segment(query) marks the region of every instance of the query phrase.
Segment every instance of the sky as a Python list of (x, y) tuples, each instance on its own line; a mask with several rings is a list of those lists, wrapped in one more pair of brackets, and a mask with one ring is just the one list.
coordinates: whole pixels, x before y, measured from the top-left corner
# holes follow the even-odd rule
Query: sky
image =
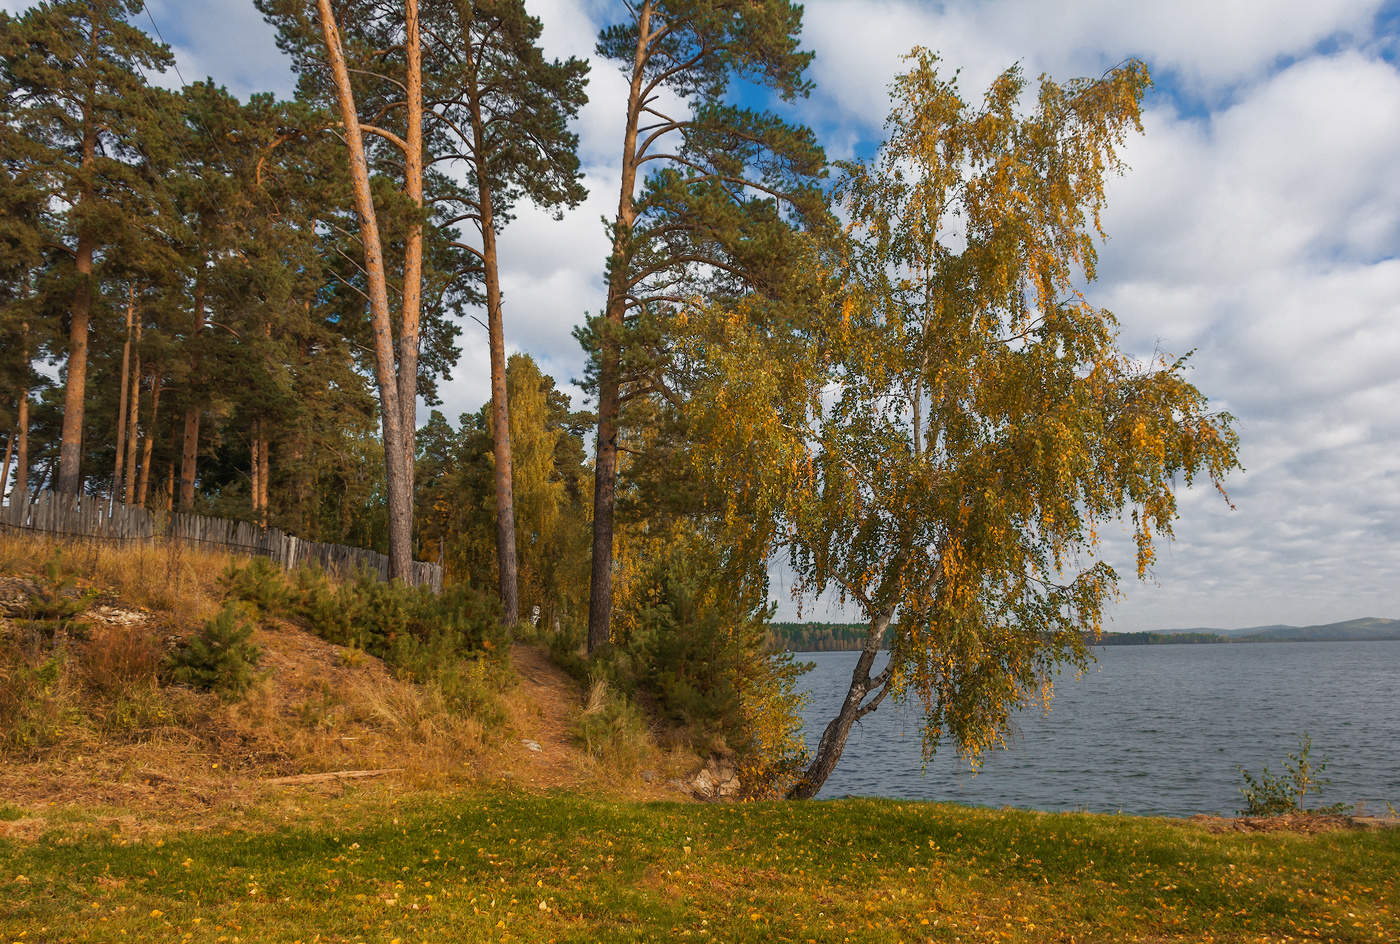
[[(1181, 492), (1175, 542), (1161, 547), (1151, 581), (1126, 581), (1108, 628), (1118, 630), (1320, 623), (1365, 616), (1400, 618), (1400, 0), (1184, 0), (1152, 4), (1102, 0), (815, 0), (806, 4), (803, 36), (816, 89), (792, 114), (815, 129), (831, 158), (868, 157), (881, 139), (889, 82), (914, 44), (936, 50), (971, 95), (1012, 63), (1059, 80), (1100, 73), (1131, 56), (1146, 61), (1157, 83), (1145, 101), (1144, 132), (1122, 151), (1130, 170), (1109, 183), (1099, 273), (1088, 298), (1117, 314), (1124, 349), (1136, 354), (1195, 352), (1191, 378), (1217, 406), (1237, 416), (1244, 470), (1228, 482), (1233, 511), (1208, 485)], [(568, 390), (584, 364), (570, 329), (603, 304), (604, 219), (615, 211), (625, 82), (613, 64), (595, 61), (586, 105), (576, 124), (589, 198), (561, 221), (525, 208), (501, 239), (507, 346), (531, 354)], [(149, 19), (172, 46), (184, 80), (212, 77), (242, 97), (259, 90), (289, 94), (294, 78), (251, 0), (149, 0)], [(547, 55), (591, 57), (597, 29), (617, 13), (615, 5), (592, 0), (526, 0), (542, 22)], [(460, 363), (442, 390), (447, 417), (477, 409), (489, 396), (485, 332), (465, 319)], [(1105, 555), (1126, 575), (1133, 571), (1127, 531), (1107, 537)], [(794, 615), (781, 570), (773, 572), (781, 618)], [(803, 618), (836, 618), (842, 614), (820, 603), (804, 607)], [(28, 3), (0, 0), (0, 8), (15, 11)]]

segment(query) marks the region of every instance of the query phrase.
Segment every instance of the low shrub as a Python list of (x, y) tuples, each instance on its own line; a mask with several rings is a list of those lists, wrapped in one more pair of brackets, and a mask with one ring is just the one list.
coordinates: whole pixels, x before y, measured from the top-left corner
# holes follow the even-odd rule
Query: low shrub
[(303, 622), (308, 630), (334, 644), (357, 648), (397, 666), (425, 645), (439, 655), (451, 652), (460, 657), (490, 656), (502, 658), (509, 639), (493, 596), (465, 587), (453, 587), (438, 595), (426, 588), (408, 586), (398, 582), (385, 582), (364, 574), (354, 580), (334, 581), (315, 568), (303, 568), (290, 578), (264, 559), (256, 559), (244, 565), (231, 564), (222, 581), (230, 597), (254, 604), (264, 615), (279, 615)]
[(269, 615), (283, 612), (293, 596), (292, 590), (281, 567), (264, 557), (254, 557), (242, 564), (236, 559), (232, 560), (219, 578), (219, 584), (228, 596), (248, 604), (260, 615)]
[(317, 568), (302, 568), (290, 576), (257, 559), (245, 565), (231, 565), (223, 581), (231, 598), (253, 602), (267, 615), (280, 615), (297, 621), (324, 640), (380, 658), (402, 678), (435, 688), (450, 709), (473, 715), (486, 726), (503, 723), (505, 714), (497, 695), (508, 683), (507, 653), (509, 638), (494, 597), (467, 587), (452, 587), (437, 595), (429, 589), (382, 581), (367, 574), (345, 581), (334, 581)]
[(1289, 759), (1284, 774), (1274, 776), (1265, 766), (1257, 779), (1242, 767), (1237, 767), (1246, 784), (1239, 789), (1245, 801), (1245, 808), (1239, 811), (1244, 816), (1269, 816), (1299, 813), (1335, 814), (1347, 813), (1351, 808), (1346, 804), (1341, 803), (1319, 808), (1305, 809), (1302, 804), (1309, 794), (1322, 794), (1324, 786), (1330, 782), (1322, 776), (1327, 766), (1326, 760), (1313, 764), (1310, 758), (1311, 738), (1305, 734), (1300, 739), (1298, 751), (1288, 754)]
[(260, 650), (249, 641), (253, 627), (241, 605), (231, 603), (193, 635), (179, 642), (167, 658), (165, 664), (165, 676), (168, 681), (204, 691), (212, 691), (230, 699), (239, 697), (249, 688), (255, 679)]

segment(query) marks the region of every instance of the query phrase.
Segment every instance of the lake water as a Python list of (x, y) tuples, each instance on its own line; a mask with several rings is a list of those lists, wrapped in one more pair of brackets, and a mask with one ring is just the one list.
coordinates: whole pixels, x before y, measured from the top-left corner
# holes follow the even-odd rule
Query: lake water
[[(1312, 735), (1312, 762), (1327, 761), (1325, 792), (1308, 803), (1363, 802), (1371, 813), (1385, 813), (1387, 800), (1400, 809), (1400, 641), (1385, 642), (1127, 646), (1096, 648), (1098, 662), (1078, 681), (1067, 672), (1056, 685), (1050, 713), (1031, 708), (1016, 715), (1007, 748), (989, 753), (976, 777), (951, 749), (942, 748), (924, 770), (921, 764), (921, 716), (915, 705), (886, 702), (853, 729), (842, 758), (819, 796), (877, 796), (947, 801), (986, 806), (1184, 816), (1199, 813), (1233, 814), (1241, 807), (1239, 764), (1257, 777), (1262, 767), (1281, 774), (1302, 733)], [(799, 653), (799, 660), (816, 663), (802, 685), (813, 694), (805, 715), (807, 743), (812, 748), (844, 697), (857, 653)]]

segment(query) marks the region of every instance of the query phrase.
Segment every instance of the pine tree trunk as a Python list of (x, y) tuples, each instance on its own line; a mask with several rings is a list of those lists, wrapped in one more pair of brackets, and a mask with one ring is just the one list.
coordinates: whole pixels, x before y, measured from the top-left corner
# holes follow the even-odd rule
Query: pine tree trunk
[(132, 504), (136, 499), (137, 454), (139, 431), (139, 415), (141, 368), (139, 345), (141, 330), (141, 324), (138, 319), (136, 326), (136, 339), (139, 347), (134, 354), (132, 372), (133, 381), (130, 390), (129, 402), (125, 407), (127, 416), (126, 427), (127, 442), (126, 450), (125, 491), (124, 500), (127, 505)]
[(259, 453), (260, 439), (257, 433), (258, 424), (254, 423), (254, 433), (250, 437), (250, 510), (252, 518), (257, 521), (259, 517), (261, 488), (259, 478), (261, 471), (261, 465)]
[[(67, 361), (57, 491), (64, 494), (77, 495), (81, 489), (81, 463), (93, 266), (96, 242), (90, 226), (81, 222), (94, 197), (90, 179), (86, 177), (94, 163), (98, 132), (85, 104), (82, 117), (83, 127), (81, 166), (85, 181), (80, 191), (75, 212), (79, 221), (75, 262), (77, 284), (70, 312), (69, 348)], [(91, 52), (96, 53), (97, 22), (93, 18)]]
[(143, 508), (147, 504), (153, 446), (157, 428), (158, 410), (161, 388), (161, 381), (159, 375), (152, 375), (151, 418), (144, 441), (138, 488), (137, 504)]
[[(500, 287), (498, 269), (498, 255), (491, 187), (486, 164), (487, 143), (477, 94), (474, 89), (470, 97), (473, 143), (475, 152), (488, 320), (496, 523), (499, 594), (506, 624), (519, 622), (519, 584), (513, 488), (513, 466)], [(469, 46), (465, 55), (472, 56)]]
[[(310, 497), (317, 494), (314, 472), (305, 461), (306, 456), (303, 436), (292, 430), (289, 436), (289, 466), (291, 487), (284, 492), (284, 509), (294, 509), (292, 520), (296, 522), (298, 533), (302, 536), (312, 539), (319, 537), (319, 531), (313, 527), (313, 514)], [(304, 338), (297, 341), (298, 365), (309, 364), (310, 349)], [(310, 305), (309, 300), (304, 303), (304, 308), (309, 320)]]
[(266, 435), (266, 421), (259, 421), (260, 435), (259, 454), (261, 466), (259, 477), (260, 487), (260, 510), (259, 525), (265, 529), (269, 524), (269, 493), (271, 469), (270, 464), (270, 444)]
[(268, 503), (270, 468), (269, 445), (266, 434), (266, 420), (257, 420), (254, 425), (250, 444), (251, 464), (251, 503), (253, 518), (259, 527), (266, 528), (269, 520)]
[(619, 404), (619, 390), (616, 382), (617, 360), (616, 346), (604, 343), (601, 360), (599, 412), (595, 462), (595, 485), (587, 651), (592, 654), (609, 644), (612, 595), (612, 571), (614, 539), (615, 486), (617, 471), (617, 419)]
[[(412, 490), (413, 430), (404, 430), (404, 418), (414, 416), (415, 403), (401, 404), (400, 390), (416, 391), (417, 337), (417, 310), (410, 312), (406, 303), (401, 320), (405, 336), (412, 327), (412, 345), (400, 344), (397, 354), (410, 356), (412, 364), (397, 363), (383, 251), (371, 189), (363, 139), (347, 65), (330, 0), (317, 0), (317, 7), (343, 125), (353, 192), (360, 221), (375, 354), (375, 377), (379, 395), (386, 470), (390, 579), (406, 580), (411, 572), (413, 499)], [(415, 14), (412, 18), (413, 30), (407, 41), (411, 58), (417, 55), (416, 4), (408, 0)], [(416, 300), (420, 286), (405, 284), (405, 302), (411, 289)], [(411, 112), (409, 135), (413, 133)]]
[(8, 483), (11, 463), (13, 456), (13, 451), (17, 436), (17, 432), (12, 432), (7, 438), (7, 442), (3, 469), (3, 473), (0, 477), (0, 497), (3, 497), (4, 492)]
[(128, 390), (130, 378), (130, 366), (134, 309), (134, 286), (129, 286), (129, 298), (126, 316), (126, 336), (123, 347), (121, 368), (120, 393), (117, 403), (117, 422), (115, 459), (111, 493), (114, 501), (121, 495), (126, 442), (126, 430)]
[(183, 419), (179, 484), (179, 507), (188, 512), (194, 508), (195, 480), (196, 475), (200, 419), (200, 410), (195, 407), (187, 407)]
[(612, 562), (615, 522), (618, 420), (621, 398), (621, 338), (627, 303), (627, 265), (624, 257), (635, 219), (634, 196), (637, 173), (637, 129), (643, 106), (642, 92), (647, 60), (652, 3), (643, 2), (638, 13), (638, 40), (634, 61), (625, 128), (619, 206), (613, 236), (608, 297), (605, 310), (606, 323), (600, 338), (599, 417), (595, 466), (595, 484), (588, 636), (588, 650), (590, 654), (609, 643), (612, 600)]
[[(197, 463), (200, 420), (200, 409), (193, 402), (185, 408), (181, 452), (179, 508), (186, 511), (193, 510)], [(203, 272), (202, 268), (196, 277), (193, 293), (194, 321), (194, 336), (198, 338), (204, 327), (204, 299)], [(192, 365), (192, 375), (198, 375), (198, 359), (197, 354)]]
[[(810, 765), (786, 796), (790, 799), (809, 799), (815, 796), (829, 777), (839, 760), (853, 724), (877, 707), (887, 694), (891, 673), (889, 665), (873, 679), (869, 674), (882, 639), (891, 619), (891, 614), (884, 614), (873, 620), (853, 673), (847, 694), (837, 715), (825, 728)], [(865, 697), (873, 692), (874, 696), (867, 701)]]
[(88, 349), (92, 272), (95, 241), (85, 229), (79, 235), (75, 267), (78, 283), (71, 309), (71, 314), (61, 437), (57, 491), (64, 494), (77, 495), (81, 488), (81, 463)]
[[(483, 223), (489, 332), (495, 489), (497, 506), (497, 543), (500, 596), (505, 620), (509, 625), (519, 621), (518, 572), (513, 486), (513, 466), (500, 292), (497, 274), (497, 261), (495, 239), (489, 223)], [(483, 220), (489, 213), (489, 196), (483, 196)]]
[(415, 465), (416, 407), (419, 360), (423, 242), (423, 114), (421, 53), (418, 0), (404, 0), (406, 75), (406, 120), (404, 140), (404, 192), (414, 211), (409, 221), (405, 238), (402, 300), (399, 328), (397, 377), (399, 406), (402, 411), (400, 457), (408, 505), (404, 527), (406, 540), (404, 577), (408, 576), (411, 562)]
[(28, 389), (21, 391), (17, 414), (17, 427), (18, 439), (14, 485), (11, 494), (13, 498), (17, 494), (21, 496), (27, 491), (29, 475), (29, 457), (28, 438), (29, 410)]

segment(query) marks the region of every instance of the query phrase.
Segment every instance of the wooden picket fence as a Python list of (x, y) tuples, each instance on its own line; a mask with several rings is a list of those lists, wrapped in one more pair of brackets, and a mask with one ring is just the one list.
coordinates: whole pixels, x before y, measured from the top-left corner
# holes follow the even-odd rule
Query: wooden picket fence
[[(0, 507), (0, 527), (35, 531), (64, 537), (132, 541), (171, 540), (225, 549), (239, 554), (268, 557), (287, 570), (313, 563), (327, 572), (347, 578), (363, 571), (388, 580), (388, 557), (371, 550), (305, 540), (273, 528), (260, 528), (249, 522), (179, 513), (158, 517), (143, 508), (91, 495), (70, 496), (43, 490), (33, 496), (22, 492), (7, 505)], [(437, 564), (413, 561), (408, 583), (442, 592), (442, 568)]]

